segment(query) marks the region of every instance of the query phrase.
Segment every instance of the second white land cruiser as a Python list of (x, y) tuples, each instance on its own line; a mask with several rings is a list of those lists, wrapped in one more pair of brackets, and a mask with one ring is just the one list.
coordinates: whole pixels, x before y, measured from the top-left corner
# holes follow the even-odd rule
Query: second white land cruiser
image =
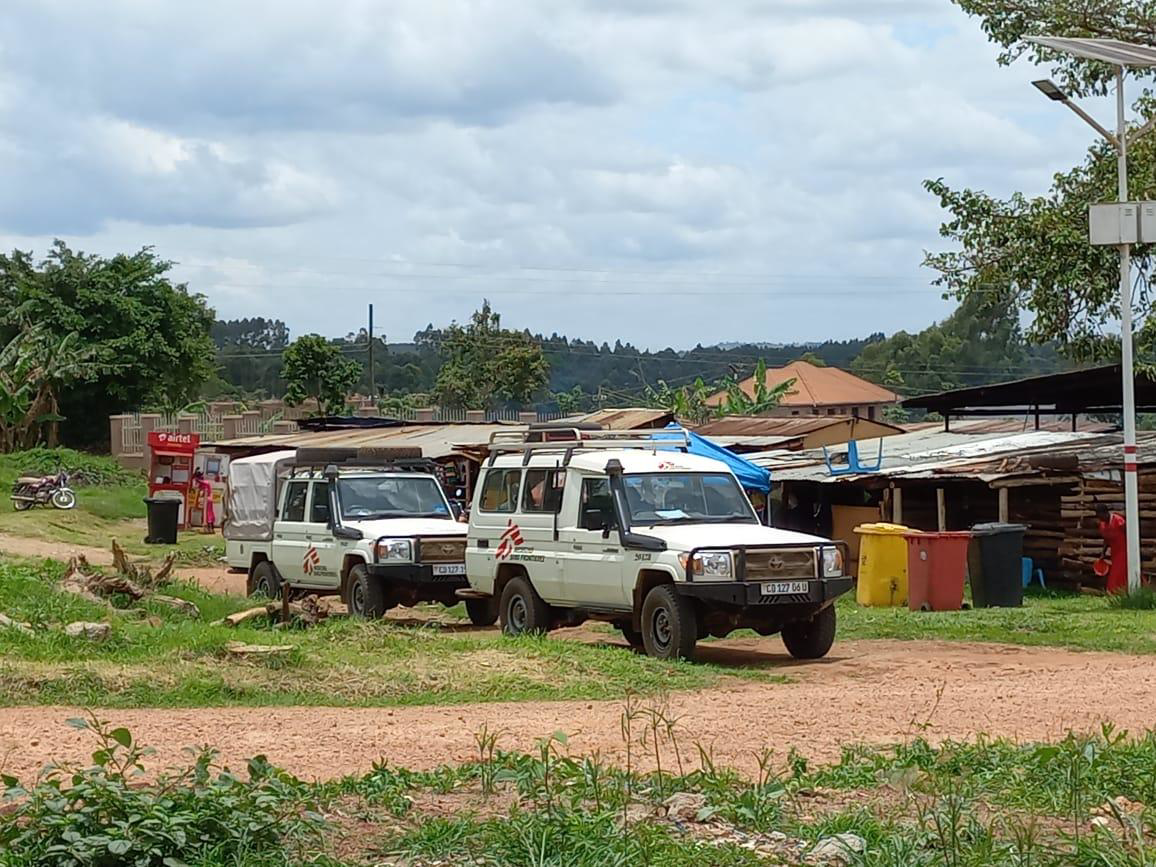
[(631, 441), (608, 434), (533, 428), (518, 441), (503, 433), (493, 437), (471, 508), (466, 563), (470, 587), (459, 596), (496, 601), (505, 633), (540, 632), (592, 618), (613, 622), (631, 644), (658, 658), (690, 658), (699, 639), (747, 627), (767, 636), (779, 632), (789, 652), (797, 658), (822, 658), (832, 646), (836, 629), (835, 599), (852, 587), (852, 579), (844, 575), (844, 545), (830, 540), (764, 526), (726, 463), (686, 453), (690, 439), (672, 443), (666, 430), (660, 442), (635, 432)]
[[(457, 520), (456, 509), (447, 500), (433, 461), (421, 460), (419, 451), (394, 449), (306, 448), (236, 460), (230, 466), (224, 532), (228, 565), (247, 572), (249, 594), (278, 598), (287, 583), (292, 591), (340, 594), (355, 617), (378, 618), (395, 606), (431, 602), (453, 606), (459, 602), (455, 592), (466, 587), (464, 557), (466, 526)], [(478, 599), (466, 600), (469, 617), (477, 625), (491, 625), (497, 618), (493, 605)]]

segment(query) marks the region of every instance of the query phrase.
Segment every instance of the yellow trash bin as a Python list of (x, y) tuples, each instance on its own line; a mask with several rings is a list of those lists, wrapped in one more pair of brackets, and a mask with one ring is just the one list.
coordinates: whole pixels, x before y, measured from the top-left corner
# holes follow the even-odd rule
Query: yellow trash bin
[(861, 536), (858, 571), (857, 600), (860, 605), (872, 607), (906, 606), (908, 595), (908, 556), (907, 543), (904, 535), (911, 532), (910, 528), (901, 525), (885, 523), (873, 523), (857, 526), (854, 531)]

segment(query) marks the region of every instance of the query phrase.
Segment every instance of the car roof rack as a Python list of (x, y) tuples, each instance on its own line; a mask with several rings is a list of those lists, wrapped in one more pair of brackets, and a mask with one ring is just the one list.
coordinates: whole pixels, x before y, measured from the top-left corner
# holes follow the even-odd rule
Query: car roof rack
[(682, 428), (649, 430), (609, 431), (597, 427), (566, 425), (533, 425), (527, 430), (495, 431), (490, 435), (488, 465), (492, 466), (499, 454), (524, 453), (523, 465), (527, 465), (534, 452), (562, 452), (565, 456), (560, 466), (568, 466), (574, 452), (601, 449), (628, 449), (632, 448), (654, 450), (674, 448), (687, 452), (691, 444), (689, 432)]
[(439, 475), (439, 465), (432, 459), (422, 457), (421, 448), (401, 447), (364, 447), (299, 447), (290, 465), (295, 469), (336, 467), (340, 469), (374, 469), (397, 472), (416, 472)]

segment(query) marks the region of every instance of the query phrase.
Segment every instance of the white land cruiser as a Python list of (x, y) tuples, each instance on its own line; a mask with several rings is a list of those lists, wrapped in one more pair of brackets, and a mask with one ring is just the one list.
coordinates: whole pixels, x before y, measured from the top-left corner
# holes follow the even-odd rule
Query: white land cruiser
[(510, 634), (544, 631), (594, 618), (614, 623), (631, 644), (658, 658), (690, 658), (699, 639), (749, 627), (764, 635), (780, 633), (789, 652), (797, 658), (820, 658), (832, 647), (836, 628), (835, 598), (852, 588), (852, 579), (843, 574), (844, 546), (831, 540), (762, 526), (737, 480), (725, 463), (685, 453), (687, 442), (652, 439), (625, 441), (606, 434), (543, 432), (532, 429), (522, 442), (496, 435), (477, 487), (470, 517), (466, 563), (470, 587), (459, 596), (497, 601), (503, 630)]
[[(413, 457), (414, 450), (305, 448), (231, 461), (227, 495), (226, 558), (231, 567), (248, 573), (248, 593), (278, 598), (285, 583), (294, 591), (340, 594), (354, 615), (375, 619), (394, 606), (430, 602), (457, 605), (456, 591), (466, 587), (464, 560), (466, 528), (446, 498), (432, 462)], [(480, 625), (491, 625), (497, 618), (493, 605), (478, 599), (466, 601), (470, 619)]]

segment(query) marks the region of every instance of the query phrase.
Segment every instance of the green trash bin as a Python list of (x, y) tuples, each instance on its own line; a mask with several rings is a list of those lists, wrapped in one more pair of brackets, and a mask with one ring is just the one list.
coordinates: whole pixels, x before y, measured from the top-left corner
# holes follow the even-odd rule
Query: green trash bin
[(1023, 603), (1022, 563), (1024, 535), (1027, 529), (1026, 525), (995, 522), (974, 525), (971, 529), (972, 539), (968, 553), (968, 568), (973, 607), (1020, 607)]

